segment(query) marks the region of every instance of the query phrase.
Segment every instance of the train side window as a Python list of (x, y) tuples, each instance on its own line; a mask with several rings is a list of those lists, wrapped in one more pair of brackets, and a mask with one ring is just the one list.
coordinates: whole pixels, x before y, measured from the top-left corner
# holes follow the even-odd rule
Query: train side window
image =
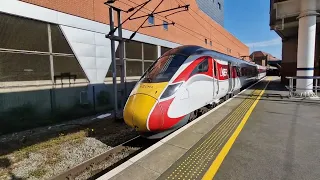
[(190, 75), (191, 76), (195, 74), (200, 73), (206, 72), (208, 71), (209, 61), (208, 63), (208, 58), (205, 58), (200, 64), (196, 66), (196, 67), (192, 72)]

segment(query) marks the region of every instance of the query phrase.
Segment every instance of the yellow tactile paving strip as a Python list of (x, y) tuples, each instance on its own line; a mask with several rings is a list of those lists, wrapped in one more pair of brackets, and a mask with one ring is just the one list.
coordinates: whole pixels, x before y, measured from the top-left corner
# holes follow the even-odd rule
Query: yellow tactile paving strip
[(158, 179), (171, 179), (186, 180), (201, 179), (206, 171), (209, 167), (216, 157), (219, 151), (223, 146), (236, 128), (257, 97), (261, 92), (263, 90), (254, 90), (251, 97), (246, 99), (232, 112), (214, 128), (195, 145), (183, 156), (164, 173)]

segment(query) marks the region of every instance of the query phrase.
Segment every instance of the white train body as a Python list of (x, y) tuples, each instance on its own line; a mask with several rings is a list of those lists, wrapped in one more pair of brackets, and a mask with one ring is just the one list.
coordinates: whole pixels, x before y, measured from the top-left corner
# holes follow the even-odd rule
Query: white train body
[(141, 132), (152, 132), (159, 133), (172, 131), (186, 124), (191, 118), (196, 111), (203, 107), (217, 103), (221, 100), (231, 96), (239, 92), (241, 88), (266, 76), (266, 68), (252, 63), (197, 46), (181, 46), (167, 52), (151, 65), (141, 78), (132, 91), (127, 101), (124, 111), (124, 120), (130, 126)]

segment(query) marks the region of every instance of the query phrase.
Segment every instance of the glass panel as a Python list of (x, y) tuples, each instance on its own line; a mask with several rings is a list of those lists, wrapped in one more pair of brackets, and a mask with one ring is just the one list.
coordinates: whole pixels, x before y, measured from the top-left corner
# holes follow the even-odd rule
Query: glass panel
[(127, 76), (141, 76), (143, 74), (142, 69), (142, 62), (136, 61), (126, 61), (126, 70)]
[(2, 53), (0, 51), (0, 80), (1, 82), (10, 81), (20, 81), (43, 80), (51, 80), (50, 71), (50, 65), (49, 56), (36, 55), (24, 54)]
[(66, 76), (70, 75), (72, 76), (76, 75), (76, 79), (86, 79), (85, 73), (83, 71), (76, 58), (74, 57), (61, 57), (55, 56), (53, 60), (54, 70), (54, 75), (57, 77), (58, 81), (58, 83), (61, 78), (57, 76)]
[(172, 48), (162, 47), (161, 48), (161, 55), (162, 55), (166, 52), (170, 50)]
[(208, 64), (208, 60), (207, 58), (201, 62), (192, 72), (190, 75), (191, 76), (192, 76), (199, 73), (207, 72), (208, 70), (209, 62)]
[[(115, 57), (117, 58), (120, 58), (120, 50), (118, 45), (115, 53)], [(110, 52), (111, 50), (111, 45), (110, 47)], [(110, 56), (111, 58), (111, 53)]]
[(50, 25), (51, 27), (51, 32), (52, 44), (52, 48), (54, 53), (60, 53), (73, 54), (73, 53), (69, 45), (62, 32), (58, 26), (59, 25)]
[[(112, 73), (113, 63), (112, 61), (111, 63), (107, 73), (106, 77), (113, 77)], [(117, 75), (116, 73), (117, 77), (120, 77), (121, 74), (119, 73), (121, 73), (120, 68), (120, 66), (117, 66)], [(115, 61), (117, 62), (115, 63), (120, 64), (120, 61), (118, 60)]]
[(49, 52), (48, 43), (48, 37), (47, 24), (42, 22), (19, 17), (0, 13), (0, 48), (13, 49)]
[(146, 71), (152, 64), (152, 62), (144, 62), (144, 71)]
[(165, 30), (168, 30), (168, 22), (164, 21), (163, 22), (163, 26)]
[(154, 16), (149, 16), (148, 19), (149, 24), (154, 24)]
[(144, 44), (144, 59), (147, 60), (156, 60), (157, 58), (157, 46), (149, 44)]
[(172, 55), (168, 56), (164, 56), (157, 60), (157, 62), (147, 71), (142, 80), (142, 82), (148, 82), (150, 83), (155, 82), (153, 83), (161, 82), (165, 82), (169, 81), (176, 72), (187, 58), (186, 56), (180, 55)]
[(129, 42), (125, 42), (125, 44), (126, 58), (135, 59), (142, 59), (142, 43), (134, 41), (127, 41)]

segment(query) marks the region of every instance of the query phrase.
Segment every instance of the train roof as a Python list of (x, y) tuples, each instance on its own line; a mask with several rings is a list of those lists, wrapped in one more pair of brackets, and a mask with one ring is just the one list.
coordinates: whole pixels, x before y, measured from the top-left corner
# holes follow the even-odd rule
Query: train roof
[(181, 54), (186, 56), (195, 55), (199, 55), (203, 54), (206, 55), (210, 55), (214, 58), (231, 62), (236, 64), (241, 63), (247, 64), (250, 65), (257, 66), (256, 64), (243, 60), (233, 57), (229, 55), (224, 54), (216, 51), (204, 48), (200, 46), (192, 45), (183, 45), (185, 46), (180, 46), (176, 48), (174, 48), (166, 52), (164, 55), (177, 54)]

